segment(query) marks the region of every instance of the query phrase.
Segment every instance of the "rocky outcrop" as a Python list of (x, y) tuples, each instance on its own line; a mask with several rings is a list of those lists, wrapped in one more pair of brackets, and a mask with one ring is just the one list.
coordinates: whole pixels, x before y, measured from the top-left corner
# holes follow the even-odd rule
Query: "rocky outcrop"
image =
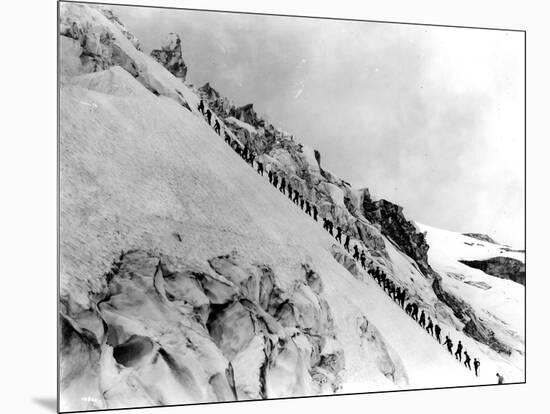
[(155, 49), (151, 52), (151, 56), (164, 66), (165, 68), (175, 76), (183, 81), (185, 81), (187, 73), (187, 67), (183, 60), (181, 46), (181, 40), (178, 34), (174, 33), (169, 33), (164, 40), (160, 49)]
[(195, 111), (197, 98), (184, 84), (156, 62), (146, 56), (136, 48), (137, 39), (125, 29), (120, 22), (109, 10), (99, 6), (91, 6), (75, 3), (62, 3), (60, 7), (60, 15), (59, 30), (61, 39), (60, 45), (62, 60), (64, 67), (61, 72), (63, 82), (65, 75), (72, 76), (105, 71), (113, 67), (119, 66), (136, 78), (145, 88), (156, 96), (162, 95), (170, 98), (191, 111)]
[(94, 310), (80, 311), (71, 316), (70, 304), (62, 300), (61, 347), (62, 360), (61, 381), (64, 395), (84, 391), (78, 387), (86, 385), (88, 394), (94, 397), (94, 403), (71, 400), (74, 408), (114, 408), (119, 406), (156, 405), (196, 402), (271, 398), (336, 392), (340, 386), (345, 357), (337, 339), (331, 311), (323, 295), (323, 284), (319, 274), (306, 262), (290, 287), (284, 288), (277, 275), (268, 265), (246, 263), (236, 252), (213, 258), (202, 266), (188, 266), (168, 257), (150, 252), (136, 250), (120, 254), (104, 277), (107, 287), (102, 297), (98, 298)]
[(507, 257), (495, 257), (485, 260), (474, 260), (470, 261), (464, 260), (460, 260), (460, 262), (466, 265), (480, 270), (492, 276), (498, 277), (502, 279), (510, 280), (525, 286), (526, 271), (525, 264), (519, 260)]
[(463, 233), (464, 236), (470, 237), (478, 240), (483, 241), (494, 244), (498, 244), (496, 241), (489, 236), (485, 234), (477, 233)]
[(129, 32), (119, 18), (115, 15), (111, 9), (103, 5), (96, 5), (97, 9), (106, 17), (117, 26), (117, 27), (124, 35), (133, 45), (137, 50), (141, 51), (141, 46), (140, 42), (136, 37), (136, 36)]
[(434, 272), (434, 277), (432, 287), (438, 299), (445, 304), (452, 310), (454, 315), (463, 325), (463, 332), (474, 339), (485, 344), (495, 351), (507, 355), (511, 355), (511, 349), (496, 338), (495, 333), (482, 321), (476, 316), (475, 312), (470, 305), (460, 298), (453, 294), (443, 288), (441, 278), (438, 274)]
[(425, 234), (419, 232), (415, 225), (404, 216), (402, 207), (383, 199), (376, 201), (372, 199), (367, 189), (363, 190), (362, 209), (364, 216), (372, 222), (380, 225), (382, 233), (392, 240), (400, 249), (416, 262), (419, 268), (425, 276), (431, 276), (434, 272), (428, 262), (428, 252), (429, 246), (426, 240)]

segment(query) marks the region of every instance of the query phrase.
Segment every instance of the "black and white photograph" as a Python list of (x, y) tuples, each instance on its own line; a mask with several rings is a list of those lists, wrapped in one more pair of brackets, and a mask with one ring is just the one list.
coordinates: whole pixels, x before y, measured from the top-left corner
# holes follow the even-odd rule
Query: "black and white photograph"
[(3, 145), (0, 163), (2, 182), (2, 342), (2, 412), (48, 413), (119, 412), (213, 414), (350, 413), (463, 414), (483, 412), (511, 414), (541, 410), (545, 403), (548, 363), (548, 166), (549, 31), (542, 3), (482, 1), (388, 0), (383, 2), (267, 0), (29, 0), (6, 3), (2, 13)]
[(377, 22), (63, 2), (59, 3), (59, 237), (60, 411), (158, 406), (524, 382), (525, 378), (524, 39), (523, 31), (444, 27)]

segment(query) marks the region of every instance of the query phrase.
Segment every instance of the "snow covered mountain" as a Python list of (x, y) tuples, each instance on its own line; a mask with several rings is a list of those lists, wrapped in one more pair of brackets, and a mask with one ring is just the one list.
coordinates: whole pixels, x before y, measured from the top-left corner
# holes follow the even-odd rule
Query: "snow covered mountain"
[[(253, 105), (238, 107), (208, 84), (197, 90), (183, 83), (185, 67), (175, 35), (151, 57), (140, 50), (138, 41), (110, 10), (101, 6), (60, 3), (60, 352), (61, 410), (78, 410), (236, 400), (494, 383), (497, 371), (509, 382), (524, 380), (523, 284), (490, 275), (463, 262), (505, 257), (524, 263), (524, 255), (509, 248), (407, 221), (400, 207), (385, 200), (373, 201), (366, 189), (356, 189), (321, 166), (321, 155), (254, 113)], [(437, 341), (406, 314), (320, 224), (327, 217), (366, 252), (370, 266), (380, 268), (441, 326), (443, 332), (482, 362), (479, 378), (457, 361)], [(319, 210), (319, 222), (306, 213), (267, 179), (268, 172), (276, 174)], [(237, 154), (244, 148), (251, 150), (266, 171), (261, 176)], [(213, 114), (209, 125), (198, 108), (201, 98)], [(219, 121), (221, 137), (210, 126)]]

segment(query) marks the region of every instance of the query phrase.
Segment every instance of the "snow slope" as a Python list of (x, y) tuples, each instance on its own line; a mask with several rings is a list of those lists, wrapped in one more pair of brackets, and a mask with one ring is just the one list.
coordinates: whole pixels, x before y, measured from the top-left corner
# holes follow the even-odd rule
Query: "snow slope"
[(444, 284), (451, 292), (459, 292), (460, 296), (475, 308), (477, 314), (489, 323), (498, 338), (513, 349), (511, 360), (518, 372), (509, 374), (514, 378), (522, 379), (523, 373), (525, 339), (524, 335), (525, 329), (524, 309), (525, 305), (525, 287), (518, 283), (492, 276), (464, 264), (459, 260), (483, 260), (501, 256), (509, 257), (525, 263), (525, 253), (516, 251), (511, 251), (505, 246), (482, 241), (457, 233), (440, 229), (417, 223), (420, 229), (426, 232), (430, 247), (429, 254), (430, 265), (441, 275)]
[[(465, 336), (446, 308), (439, 304), (429, 282), (411, 259), (384, 237), (389, 262), (379, 263), (440, 319), (444, 334), (450, 332), (456, 343), (460, 338), (472, 355), (484, 356), (479, 379), (463, 367), (403, 312), (366, 274), (353, 275), (334, 258), (333, 251), (341, 248), (326, 231), (247, 165), (211, 128), (195, 109), (199, 97), (154, 60), (140, 52), (118, 27), (92, 6), (61, 4), (62, 26), (78, 22), (86, 36), (109, 29), (115, 44), (140, 70), (134, 74), (118, 65), (92, 69), (79, 58), (83, 46), (78, 39), (63, 35), (61, 43), (60, 128), (60, 273), (62, 321), (67, 332), (61, 356), (61, 409), (69, 410), (183, 403), (241, 398), (269, 397), (494, 383), (494, 372), (498, 369), (511, 379), (522, 378), (519, 365)], [(281, 297), (287, 297), (304, 320), (294, 325), (252, 296), (244, 275), (250, 268), (271, 270)], [(225, 291), (213, 293), (204, 281), (241, 287), (239, 301), (255, 309), (254, 321), (265, 320), (268, 327), (248, 337), (239, 312), (224, 308), (221, 318), (216, 307)], [(515, 317), (499, 310), (496, 293), (490, 307), (479, 301), (480, 312), (494, 312), (507, 321)], [(204, 279), (196, 290), (189, 269), (199, 269)], [(224, 257), (237, 257), (234, 265), (214, 266)], [(134, 349), (130, 363), (114, 353)], [(507, 292), (507, 281), (491, 281), (494, 286)], [(312, 326), (319, 330), (320, 343), (309, 333)], [(321, 363), (306, 362), (316, 354), (321, 355)], [(319, 275), (319, 285), (308, 280), (310, 274)], [(330, 190), (340, 204), (341, 195), (337, 188)], [(177, 291), (185, 300), (174, 300)], [(159, 271), (161, 262), (168, 270)]]

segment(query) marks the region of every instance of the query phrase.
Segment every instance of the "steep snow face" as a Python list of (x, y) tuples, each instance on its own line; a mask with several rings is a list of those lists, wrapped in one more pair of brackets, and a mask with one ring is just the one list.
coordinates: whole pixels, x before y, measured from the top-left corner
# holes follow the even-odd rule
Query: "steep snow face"
[[(251, 107), (233, 108), (220, 95), (218, 108), (229, 108), (231, 119), (214, 114), (230, 137), (257, 150), (267, 169), (287, 176), (292, 186), (319, 207), (320, 215), (331, 218), (352, 235), (353, 242), (367, 246), (369, 259), (409, 292), (411, 298), (432, 315), (455, 341), (461, 339), (472, 356), (482, 357), (481, 377), (476, 378), (405, 314), (322, 227), (247, 165), (212, 129), (196, 108), (205, 91), (193, 91), (155, 60), (139, 51), (120, 27), (94, 6), (62, 3), (61, 7), (60, 168), (61, 409), (72, 410), (261, 398), (493, 383), (496, 369), (509, 381), (523, 378), (519, 362), (464, 335), (464, 323), (433, 293), (432, 280), (422, 273), (417, 264), (357, 210), (363, 194), (320, 167), (319, 154), (295, 142), (294, 138), (259, 119)], [(495, 332), (504, 332), (507, 323), (494, 318)], [(456, 294), (469, 299), (462, 286)]]
[(510, 258), (525, 263), (525, 252), (513, 250), (506, 246), (484, 241), (457, 233), (434, 228), (423, 224), (417, 223), (420, 229), (425, 232), (430, 248), (428, 255), (430, 264), (441, 276), (443, 288), (462, 298), (465, 302), (474, 308), (476, 315), (486, 323), (494, 332), (499, 341), (508, 346), (511, 351), (510, 359), (515, 367), (522, 373), (525, 341), (524, 334), (525, 327), (524, 310), (525, 287), (520, 284), (510, 280), (504, 280), (462, 263), (462, 261), (482, 261), (498, 257)]

